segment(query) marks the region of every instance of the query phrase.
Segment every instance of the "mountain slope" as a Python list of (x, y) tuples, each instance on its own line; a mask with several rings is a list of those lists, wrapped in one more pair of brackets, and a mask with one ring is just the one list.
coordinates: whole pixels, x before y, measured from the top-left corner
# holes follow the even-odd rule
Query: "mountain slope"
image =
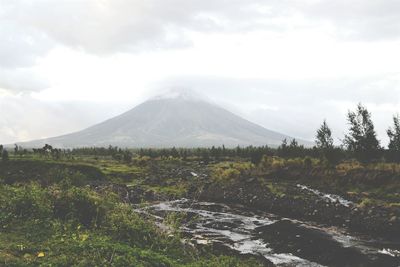
[(285, 138), (292, 139), (287, 136), (264, 128), (246, 120), (222, 108), (201, 99), (182, 96), (167, 98), (155, 98), (141, 104), (125, 113), (79, 132), (52, 138), (22, 143), (23, 146), (32, 147), (37, 147), (48, 143), (57, 147), (107, 146), (111, 144), (123, 147), (194, 147), (219, 146), (224, 145), (228, 147), (252, 145), (267, 145), (276, 146)]

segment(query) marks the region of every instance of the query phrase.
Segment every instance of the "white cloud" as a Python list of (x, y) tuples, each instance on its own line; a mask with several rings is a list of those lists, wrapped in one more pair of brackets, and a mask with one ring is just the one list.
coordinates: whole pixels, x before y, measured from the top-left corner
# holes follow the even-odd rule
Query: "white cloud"
[[(395, 0), (336, 0), (247, 0), (145, 0), (58, 0), (0, 0), (0, 108), (2, 115), (0, 122), (0, 142), (18, 141), (63, 133), (83, 128), (117, 113), (144, 100), (158, 90), (176, 86), (193, 88), (236, 109), (242, 114), (270, 128), (305, 138), (312, 138), (314, 130), (323, 118), (328, 118), (339, 138), (346, 127), (344, 116), (347, 110), (360, 100), (372, 108), (381, 137), (392, 114), (400, 107), (400, 55), (398, 51), (400, 28), (400, 3)], [(38, 117), (45, 126), (38, 127)]]
[(369, 41), (394, 40), (400, 39), (400, 20), (399, 16), (400, 8), (400, 2), (396, 0), (370, 0), (366, 1), (362, 0), (337, 0), (333, 1), (325, 0), (320, 1), (315, 1), (309, 5), (303, 6), (302, 10), (304, 14), (314, 19), (331, 23), (336, 30), (335, 31), (338, 36), (348, 39)]
[(112, 117), (125, 111), (130, 107), (119, 102), (118, 104), (112, 102), (106, 103), (96, 103), (81, 101), (48, 102), (35, 99), (27, 95), (16, 95), (4, 94), (2, 95), (0, 90), (0, 144), (7, 144), (19, 141), (25, 141), (43, 138), (65, 134), (85, 128), (92, 124), (100, 122), (105, 119)]
[(31, 68), (19, 68), (10, 70), (6, 68), (0, 68), (0, 89), (6, 90), (14, 92), (25, 92), (38, 91), (43, 90), (49, 86), (47, 79), (40, 74), (35, 70)]

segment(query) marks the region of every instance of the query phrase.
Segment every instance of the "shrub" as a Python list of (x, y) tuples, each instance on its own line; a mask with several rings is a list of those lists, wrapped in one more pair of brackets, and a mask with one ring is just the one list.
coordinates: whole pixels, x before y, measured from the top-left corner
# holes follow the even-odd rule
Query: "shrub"
[(253, 169), (254, 169), (254, 165), (252, 163), (248, 162), (224, 162), (215, 165), (212, 170), (212, 176), (216, 181), (224, 183), (229, 183), (233, 182), (237, 180), (241, 177), (247, 174)]
[(292, 159), (287, 159), (285, 165), (285, 166), (294, 168), (298, 169), (296, 168), (302, 168), (304, 165), (304, 160), (301, 158), (290, 158)]
[(311, 169), (312, 167), (312, 160), (311, 158), (307, 156), (306, 158), (305, 156), (304, 162), (303, 160), (304, 166), (306, 169)]
[(365, 197), (367, 198), (363, 198), (361, 202), (357, 205), (361, 208), (366, 208), (371, 206), (375, 206), (379, 204), (379, 201), (369, 198)]
[(121, 203), (115, 206), (107, 215), (105, 226), (117, 240), (125, 241), (131, 245), (135, 246), (144, 247), (149, 246), (156, 242), (152, 242), (159, 236), (159, 232), (155, 225), (155, 224), (147, 222), (140, 217), (132, 208), (130, 205)]
[(54, 199), (54, 216), (63, 220), (73, 220), (87, 227), (94, 227), (99, 225), (103, 222), (107, 210), (112, 205), (106, 197), (102, 196), (88, 188), (71, 187), (67, 189), (61, 190), (57, 189), (53, 191)]
[(7, 185), (0, 186), (0, 224), (4, 226), (9, 223), (11, 223), (14, 219), (23, 220), (35, 218), (36, 219), (46, 219), (51, 216), (52, 204), (48, 193), (37, 184), (33, 183), (19, 187), (14, 187)]
[(283, 168), (285, 165), (285, 160), (281, 158), (277, 157), (264, 156), (261, 162), (260, 166), (265, 170), (277, 170)]
[(144, 166), (149, 163), (148, 162), (152, 159), (148, 156), (138, 156), (140, 157), (135, 157), (133, 160), (133, 162), (135, 165)]
[(87, 176), (78, 171), (60, 168), (53, 168), (49, 170), (49, 171), (41, 180), (47, 185), (55, 183), (59, 183), (63, 186), (65, 187), (76, 186), (82, 186), (86, 184), (88, 180)]

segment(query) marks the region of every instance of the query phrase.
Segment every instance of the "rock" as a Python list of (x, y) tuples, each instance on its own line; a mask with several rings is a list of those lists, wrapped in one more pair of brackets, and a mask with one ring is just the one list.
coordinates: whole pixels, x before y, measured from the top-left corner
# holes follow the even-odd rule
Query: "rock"
[(247, 183), (251, 183), (255, 181), (255, 178), (250, 178), (246, 180)]
[(392, 216), (389, 221), (391, 223), (393, 223), (397, 221), (397, 217), (396, 216)]

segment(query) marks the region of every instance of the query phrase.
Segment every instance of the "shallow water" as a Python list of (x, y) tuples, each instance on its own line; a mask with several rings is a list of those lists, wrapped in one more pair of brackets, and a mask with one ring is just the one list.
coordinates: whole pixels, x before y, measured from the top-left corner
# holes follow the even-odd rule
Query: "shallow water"
[(338, 195), (333, 194), (329, 194), (318, 191), (320, 190), (313, 189), (307, 186), (299, 184), (297, 184), (297, 187), (305, 191), (308, 191), (318, 196), (328, 202), (334, 203), (338, 203), (346, 207), (350, 207), (350, 206), (354, 205), (354, 203), (350, 201), (345, 199), (342, 197)]
[(230, 205), (206, 202), (198, 202), (184, 199), (174, 201), (160, 202), (138, 210), (154, 216), (161, 223), (164, 217), (170, 212), (181, 212), (186, 214), (181, 230), (190, 242), (201, 244), (218, 244), (242, 254), (251, 254), (261, 256), (278, 266), (400, 266), (400, 243), (388, 243), (381, 241), (364, 239), (360, 237), (352, 236), (342, 229), (322, 226), (281, 217), (260, 211), (255, 211), (239, 205)]

